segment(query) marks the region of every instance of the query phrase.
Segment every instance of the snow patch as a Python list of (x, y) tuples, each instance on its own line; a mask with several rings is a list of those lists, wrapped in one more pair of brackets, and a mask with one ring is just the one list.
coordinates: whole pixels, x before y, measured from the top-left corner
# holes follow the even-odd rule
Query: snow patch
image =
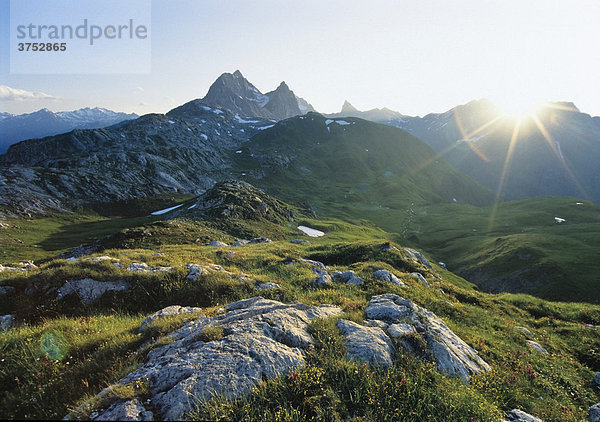
[(180, 205), (157, 211), (151, 213), (152, 216), (162, 215), (178, 208), (182, 206), (184, 204), (180, 204)]
[(325, 235), (325, 233), (316, 229), (311, 228), (306, 226), (301, 225), (297, 228), (305, 234), (311, 237), (320, 237)]
[(566, 220), (566, 219), (559, 217), (554, 217), (556, 223), (559, 224), (567, 221)]
[(276, 125), (272, 124), (274, 125), (270, 125), (262, 127), (257, 128), (257, 129), (263, 131), (261, 130), (265, 130), (273, 127)]
[(171, 124), (175, 124), (175, 121), (171, 120), (168, 120), (168, 123)]
[(248, 120), (241, 117), (237, 114), (234, 117), (237, 122), (240, 123), (244, 124), (253, 123), (260, 123), (260, 121), (258, 120)]
[(241, 154), (242, 152), (242, 150), (238, 150), (234, 152), (237, 154)]
[(189, 207), (188, 206), (188, 210), (195, 208), (197, 205), (198, 204), (194, 204)]
[(555, 141), (556, 146), (560, 157), (562, 161), (565, 161), (564, 157), (562, 152), (560, 143), (557, 141)]
[(204, 134), (200, 134), (200, 137), (204, 139), (204, 140), (208, 140), (208, 136)]

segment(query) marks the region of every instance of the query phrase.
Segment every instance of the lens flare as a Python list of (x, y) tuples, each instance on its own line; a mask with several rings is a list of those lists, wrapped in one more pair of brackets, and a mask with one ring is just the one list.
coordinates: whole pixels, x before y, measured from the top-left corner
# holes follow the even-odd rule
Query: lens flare
[(40, 349), (42, 354), (51, 360), (60, 360), (64, 358), (67, 354), (68, 348), (68, 344), (63, 335), (55, 331), (48, 331), (43, 334), (40, 340)]

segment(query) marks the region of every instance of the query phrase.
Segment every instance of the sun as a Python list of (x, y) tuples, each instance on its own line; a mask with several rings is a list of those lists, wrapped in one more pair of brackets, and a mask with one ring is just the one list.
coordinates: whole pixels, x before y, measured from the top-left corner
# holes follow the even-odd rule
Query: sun
[(538, 98), (514, 95), (516, 96), (509, 96), (494, 98), (493, 101), (502, 111), (506, 116), (515, 119), (524, 119), (530, 117), (534, 117), (544, 106), (545, 101)]

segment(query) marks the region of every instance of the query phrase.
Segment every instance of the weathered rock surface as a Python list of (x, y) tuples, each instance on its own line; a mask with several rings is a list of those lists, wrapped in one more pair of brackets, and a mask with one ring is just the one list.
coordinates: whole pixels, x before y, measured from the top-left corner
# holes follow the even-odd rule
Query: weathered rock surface
[(14, 315), (10, 314), (6, 315), (0, 315), (0, 330), (9, 330), (13, 325), (14, 319)]
[[(304, 349), (314, 341), (307, 330), (310, 321), (316, 318), (324, 318), (340, 314), (342, 309), (332, 306), (324, 305), (313, 307), (298, 303), (288, 304), (256, 297), (225, 305), (222, 309), (224, 313), (210, 318), (201, 317), (188, 323), (168, 336), (173, 342), (150, 351), (145, 364), (119, 381), (122, 385), (140, 380), (148, 382), (155, 418), (163, 420), (180, 420), (193, 408), (195, 400), (207, 399), (215, 395), (235, 397), (248, 392), (263, 380), (272, 378), (304, 364)], [(206, 327), (220, 327), (223, 331), (223, 338), (211, 341), (204, 341), (203, 333)]]
[(269, 282), (267, 283), (261, 283), (256, 286), (257, 289), (260, 290), (279, 289), (282, 287), (280, 285), (276, 283)]
[(431, 355), (436, 364), (439, 371), (450, 376), (458, 376), (466, 383), (471, 375), (491, 370), (490, 366), (482, 359), (478, 355), (476, 351), (468, 345), (447, 327), (441, 319), (431, 312), (415, 304), (411, 301), (394, 294), (386, 294), (372, 297), (365, 312), (367, 318), (373, 320), (379, 320), (389, 325), (387, 330), (389, 334), (399, 339), (402, 345), (409, 350), (414, 351), (409, 341), (403, 341), (404, 337), (412, 331), (408, 326), (412, 326), (414, 330), (427, 346), (427, 353)]
[(402, 248), (402, 250), (406, 253), (409, 258), (414, 259), (418, 261), (426, 267), (432, 270), (432, 266), (422, 253), (413, 249), (404, 247), (406, 248)]
[(544, 354), (548, 354), (548, 351), (542, 346), (538, 343), (534, 341), (530, 340), (526, 340), (527, 343), (531, 349), (537, 352)]
[(102, 295), (108, 291), (124, 291), (130, 289), (131, 286), (126, 282), (121, 280), (117, 281), (99, 281), (88, 278), (85, 279), (68, 281), (61, 287), (57, 290), (57, 300), (61, 300), (66, 296), (73, 293), (77, 293), (79, 296), (82, 303), (86, 304), (90, 304), (99, 299)]
[(417, 272), (415, 272), (411, 273), (412, 278), (413, 277), (424, 285), (429, 286), (429, 284), (428, 282), (422, 274)]
[(153, 421), (153, 413), (147, 410), (139, 399), (136, 398), (128, 401), (119, 401), (112, 404), (104, 411), (90, 419), (96, 421)]
[(313, 284), (319, 287), (325, 287), (329, 286), (333, 284), (333, 281), (330, 275), (326, 273), (320, 275), (316, 278), (312, 280)]
[(338, 277), (344, 282), (349, 285), (361, 285), (365, 280), (357, 276), (354, 271), (348, 270), (350, 271), (340, 272), (334, 272), (334, 277)]
[(231, 245), (233, 247), (243, 246), (250, 243), (250, 241), (245, 239), (242, 239), (238, 240)]
[(231, 273), (219, 265), (214, 264), (210, 264), (202, 265), (189, 263), (185, 266), (189, 271), (186, 277), (191, 280), (196, 280), (200, 275), (207, 274), (211, 272), (218, 272), (227, 274), (232, 275)]
[(216, 247), (226, 247), (229, 245), (221, 241), (211, 241), (206, 244), (207, 246)]
[(169, 272), (173, 271), (173, 267), (151, 267), (149, 266), (145, 263), (132, 263), (127, 267), (127, 271), (136, 272), (150, 273)]
[(391, 366), (394, 353), (394, 348), (391, 341), (381, 328), (363, 326), (351, 321), (340, 319), (337, 323), (337, 327), (344, 336), (347, 349), (347, 359), (354, 359), (374, 365), (386, 366)]
[(184, 307), (177, 305), (173, 305), (164, 308), (154, 313), (143, 320), (140, 326), (138, 331), (143, 331), (149, 324), (158, 319), (172, 316), (180, 314), (184, 314), (198, 312), (202, 309), (201, 308), (195, 307)]
[(525, 327), (519, 326), (515, 326), (515, 329), (523, 333), (528, 337), (530, 338), (534, 338), (534, 336), (532, 332), (528, 329)]
[(600, 422), (600, 403), (597, 403), (589, 408), (588, 413), (588, 422)]
[(407, 286), (391, 272), (387, 270), (383, 269), (379, 270), (378, 270), (373, 273), (375, 277), (382, 281), (388, 282), (401, 286)]
[(508, 412), (507, 412), (503, 421), (504, 422), (543, 422), (542, 420), (521, 410), (514, 409)]

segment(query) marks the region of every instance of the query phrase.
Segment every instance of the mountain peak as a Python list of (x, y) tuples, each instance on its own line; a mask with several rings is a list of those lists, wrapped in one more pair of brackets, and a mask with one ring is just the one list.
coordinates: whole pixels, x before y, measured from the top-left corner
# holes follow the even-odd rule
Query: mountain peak
[(241, 72), (239, 71), (241, 70), (235, 70), (233, 74), (234, 77), (239, 78), (244, 78)]
[(341, 110), (341, 113), (354, 113), (360, 111), (357, 109), (350, 103), (346, 100), (345, 100)]

